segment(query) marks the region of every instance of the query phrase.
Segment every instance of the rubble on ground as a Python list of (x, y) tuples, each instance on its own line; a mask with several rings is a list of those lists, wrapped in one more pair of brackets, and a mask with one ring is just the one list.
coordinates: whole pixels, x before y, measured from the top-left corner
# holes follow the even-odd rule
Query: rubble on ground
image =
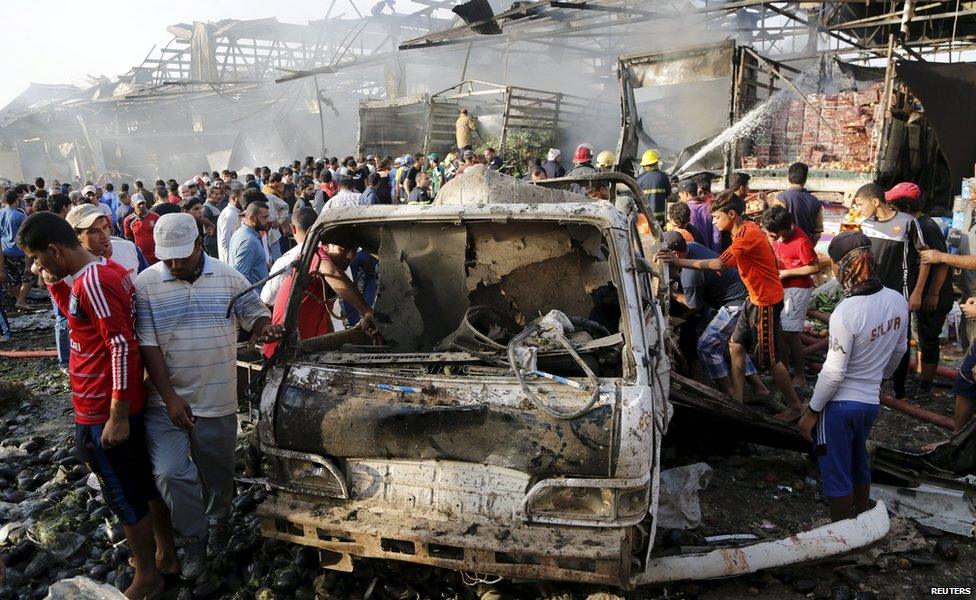
[[(7, 581), (0, 588), (0, 600), (47, 598), (55, 582), (84, 577), (96, 584), (124, 587), (132, 577), (127, 546), (121, 542), (121, 529), (89, 483), (89, 471), (74, 457), (67, 380), (58, 372), (54, 359), (27, 359), (0, 363), (0, 424), (0, 544), (0, 553), (9, 565)], [(569, 600), (608, 600), (626, 595), (620, 590), (567, 584), (501, 581), (476, 582), (461, 573), (389, 561), (359, 560), (351, 574), (318, 569), (314, 550), (260, 538), (254, 509), (267, 492), (260, 484), (241, 483), (232, 513), (234, 531), (225, 553), (211, 561), (210, 570), (197, 581), (180, 583), (163, 598), (261, 599), (430, 598), (483, 600), (529, 598)], [(891, 532), (882, 543), (861, 553), (818, 564), (783, 568), (728, 580), (686, 582), (640, 589), (635, 598), (766, 598), (894, 598), (906, 600), (926, 594), (936, 572), (940, 581), (966, 582), (976, 566), (976, 541), (894, 516)], [(820, 497), (816, 466), (805, 454), (737, 443), (680, 453), (668, 448), (662, 457), (663, 468), (707, 463), (713, 476), (699, 493), (703, 523), (693, 530), (660, 529), (657, 541), (662, 549), (723, 543), (721, 536), (749, 535), (766, 540), (826, 523), (826, 508)], [(50, 347), (50, 329), (17, 338), (18, 347)], [(903, 427), (897, 413), (879, 421), (878, 435), (887, 435), (887, 427)], [(78, 536), (87, 542), (78, 547)]]

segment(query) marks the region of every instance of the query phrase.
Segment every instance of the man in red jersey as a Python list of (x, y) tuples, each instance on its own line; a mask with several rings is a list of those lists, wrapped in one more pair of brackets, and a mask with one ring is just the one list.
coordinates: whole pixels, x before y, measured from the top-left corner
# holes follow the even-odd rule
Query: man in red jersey
[[(143, 419), (145, 400), (142, 364), (135, 336), (133, 304), (134, 287), (125, 268), (110, 260), (97, 257), (83, 247), (68, 222), (51, 212), (40, 212), (27, 217), (18, 233), (17, 244), (34, 260), (38, 273), (49, 286), (55, 302), (68, 319), (71, 345), (69, 372), (75, 418), (75, 441), (79, 454), (98, 478), (106, 503), (122, 523), (134, 559), (136, 572), (132, 584), (124, 593), (130, 599), (156, 597), (164, 588), (161, 572), (176, 572), (178, 568), (172, 540), (172, 530), (165, 519), (155, 520), (157, 506), (151, 511), (150, 504), (161, 505), (154, 482), (146, 444)], [(154, 555), (154, 525), (159, 546)]]
[(123, 222), (124, 237), (135, 244), (142, 252), (149, 264), (154, 264), (158, 261), (155, 256), (155, 243), (153, 237), (153, 229), (160, 216), (150, 211), (146, 199), (140, 194), (136, 194), (133, 199), (132, 204), (134, 212), (125, 218)]

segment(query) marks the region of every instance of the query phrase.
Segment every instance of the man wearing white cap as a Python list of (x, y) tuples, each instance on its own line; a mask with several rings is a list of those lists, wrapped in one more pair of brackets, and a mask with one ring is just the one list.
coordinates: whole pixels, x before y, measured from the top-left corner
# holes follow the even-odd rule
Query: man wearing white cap
[(131, 278), (135, 278), (137, 274), (149, 266), (144, 256), (132, 242), (111, 235), (111, 220), (92, 204), (82, 204), (72, 208), (65, 217), (75, 232), (83, 246), (94, 255), (111, 259), (125, 268)]
[(542, 165), (543, 170), (545, 171), (548, 179), (559, 178), (565, 176), (566, 171), (559, 161), (561, 154), (561, 150), (554, 148), (550, 148), (547, 155), (547, 160)]
[[(162, 215), (154, 228), (155, 252), (160, 261), (142, 273), (136, 280), (137, 335), (149, 378), (146, 421), (148, 445), (158, 488), (171, 512), (175, 528), (187, 539), (182, 575), (191, 579), (200, 575), (205, 565), (207, 541), (211, 536), (215, 548), (225, 542), (230, 532), (226, 521), (233, 496), (234, 452), (237, 431), (236, 370), (238, 327), (250, 331), (255, 342), (278, 338), (281, 327), (270, 326), (270, 314), (255, 291), (244, 295), (234, 304), (231, 319), (224, 316), (231, 299), (250, 285), (233, 267), (205, 254), (195, 219), (187, 213)], [(212, 530), (208, 526), (208, 518), (215, 522)]]

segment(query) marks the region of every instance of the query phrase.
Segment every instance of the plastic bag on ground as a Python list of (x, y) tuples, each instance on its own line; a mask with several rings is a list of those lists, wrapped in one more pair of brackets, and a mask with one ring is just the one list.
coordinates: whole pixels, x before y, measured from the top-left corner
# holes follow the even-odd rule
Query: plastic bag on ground
[(674, 529), (692, 529), (701, 525), (701, 511), (698, 492), (706, 488), (713, 474), (713, 469), (705, 463), (696, 463), (666, 470), (660, 473), (660, 491), (657, 518), (659, 527)]
[(45, 600), (126, 600), (125, 596), (116, 588), (107, 584), (100, 584), (85, 577), (79, 576), (60, 581), (51, 585)]

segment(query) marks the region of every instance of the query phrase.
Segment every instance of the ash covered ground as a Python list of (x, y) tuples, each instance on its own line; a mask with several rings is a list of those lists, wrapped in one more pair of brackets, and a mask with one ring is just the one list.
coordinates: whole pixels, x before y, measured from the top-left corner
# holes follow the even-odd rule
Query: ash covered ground
[[(459, 599), (542, 598), (606, 600), (614, 597), (731, 599), (738, 598), (885, 598), (906, 599), (930, 597), (931, 587), (971, 587), (976, 561), (976, 542), (920, 526), (907, 519), (893, 518), (891, 532), (881, 544), (857, 554), (820, 564), (778, 569), (728, 580), (684, 583), (645, 588), (634, 592), (573, 584), (504, 581), (471, 585), (457, 572), (383, 561), (359, 561), (353, 574), (319, 570), (314, 550), (261, 539), (254, 508), (268, 491), (240, 483), (233, 513), (234, 534), (225, 552), (211, 560), (208, 571), (199, 580), (175, 585), (163, 598), (306, 599)], [(125, 589), (132, 576), (127, 546), (121, 542), (121, 530), (88, 482), (88, 471), (74, 455), (68, 382), (53, 359), (3, 358), (0, 362), (0, 542), (0, 553), (8, 564), (7, 580), (0, 590), (0, 600), (44, 598), (51, 582), (80, 574)], [(705, 461), (715, 472), (701, 495), (703, 522), (697, 530), (660, 532), (657, 543), (663, 547), (702, 545), (705, 535), (752, 534), (765, 539), (779, 538), (826, 523), (826, 508), (820, 498), (816, 467), (806, 455), (727, 441), (690, 451), (664, 450), (665, 468)], [(939, 429), (884, 408), (873, 435), (897, 447), (916, 447), (945, 438)], [(51, 329), (21, 331), (3, 350), (28, 350), (53, 347)], [(947, 414), (951, 409), (951, 390), (939, 387), (928, 408)], [(38, 300), (39, 315), (47, 308)]]

